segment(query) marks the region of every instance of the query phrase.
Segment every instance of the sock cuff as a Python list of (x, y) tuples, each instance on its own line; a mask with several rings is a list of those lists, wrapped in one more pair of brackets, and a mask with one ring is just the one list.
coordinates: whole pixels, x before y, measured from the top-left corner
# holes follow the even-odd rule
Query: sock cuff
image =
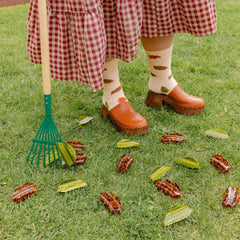
[[(173, 44), (169, 47), (161, 50), (151, 51), (145, 50), (145, 52), (150, 59), (158, 59), (158, 58), (157, 54), (161, 55), (165, 55), (165, 54), (169, 55), (169, 52), (172, 53)], [(152, 58), (150, 57), (148, 56), (152, 56)], [(159, 56), (160, 58), (162, 57), (160, 56)]]
[(105, 62), (104, 68), (105, 66), (105, 68), (110, 67), (118, 67), (119, 59), (116, 58), (111, 60)]
[(106, 80), (115, 81), (117, 80), (118, 82), (119, 78), (118, 63), (119, 62), (118, 59), (115, 59), (105, 62), (103, 76), (104, 82), (104, 84)]

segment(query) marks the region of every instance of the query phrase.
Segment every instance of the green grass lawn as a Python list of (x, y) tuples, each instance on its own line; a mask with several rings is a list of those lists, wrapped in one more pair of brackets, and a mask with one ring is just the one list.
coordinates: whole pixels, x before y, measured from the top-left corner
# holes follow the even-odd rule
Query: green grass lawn
[[(116, 143), (126, 137), (115, 131), (111, 123), (100, 119), (100, 107), (102, 99), (102, 91), (92, 93), (91, 88), (74, 82), (66, 82), (52, 81), (52, 105), (53, 117), (63, 141), (80, 140), (88, 147), (84, 153), (89, 157), (85, 165), (66, 170), (40, 167), (26, 163), (26, 157), (45, 114), (44, 107), (41, 74), (41, 66), (29, 63), (27, 53), (27, 19), (29, 4), (0, 9), (0, 176), (0, 239), (148, 239), (228, 239), (232, 240), (240, 239), (240, 206), (230, 209), (223, 209), (221, 202), (226, 188), (230, 186), (240, 187), (240, 147), (239, 143), (240, 125), (239, 71), (240, 67), (240, 2), (231, 0), (216, 0), (218, 19), (218, 32), (214, 35), (203, 38), (197, 38), (187, 34), (176, 34), (173, 54), (172, 69), (175, 78), (183, 89), (189, 93), (203, 98), (207, 104), (204, 113), (198, 116), (183, 116), (176, 113), (167, 105), (160, 110), (149, 108), (143, 104), (147, 93), (149, 73), (147, 61), (141, 46), (139, 44), (139, 57), (129, 64), (121, 62), (120, 67), (121, 80), (126, 95), (133, 107), (147, 119), (149, 124), (149, 131), (148, 135), (128, 138), (140, 143), (140, 147), (131, 149), (116, 149)], [(159, 165), (171, 166), (171, 170), (164, 176), (179, 184), (183, 192), (183, 199), (173, 200), (158, 191), (149, 177), (152, 170)], [(10, 199), (15, 188), (20, 186), (25, 182), (32, 182), (40, 186), (37, 195), (19, 204), (15, 204)], [(163, 221), (165, 216), (173, 207), (185, 205), (193, 209), (193, 214), (187, 219), (164, 228)], [(99, 199), (100, 192), (114, 192), (121, 200), (123, 207), (122, 215), (112, 215), (103, 205)], [(84, 180), (88, 183), (87, 187), (63, 194), (57, 193), (58, 183), (72, 177)], [(210, 156), (218, 153), (228, 159), (232, 170), (225, 176), (209, 164)], [(181, 145), (165, 145), (161, 143), (161, 136), (166, 133), (175, 131), (183, 134), (187, 140)], [(201, 167), (199, 171), (190, 170), (174, 163), (174, 160), (185, 156), (193, 157), (199, 161)], [(127, 174), (122, 175), (117, 172), (117, 163), (122, 153), (131, 155), (134, 161)], [(228, 132), (229, 136), (228, 140), (212, 139), (203, 133), (210, 128), (219, 128)], [(77, 126), (78, 118), (83, 115), (95, 117), (95, 121), (81, 128)]]

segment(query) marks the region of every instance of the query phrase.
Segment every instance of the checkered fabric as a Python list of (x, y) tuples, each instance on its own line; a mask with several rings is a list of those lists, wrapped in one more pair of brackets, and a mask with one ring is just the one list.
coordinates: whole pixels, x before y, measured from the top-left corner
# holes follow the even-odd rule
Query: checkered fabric
[(107, 51), (106, 53), (107, 57), (119, 58), (127, 62), (132, 61), (137, 55), (137, 46), (140, 35), (142, 20), (142, 0), (104, 0), (103, 3), (104, 17), (105, 27), (107, 38)]
[[(198, 36), (203, 36), (211, 34), (216, 31), (216, 14), (214, 0), (110, 0), (48, 0), (48, 9), (50, 56), (50, 61), (51, 75), (54, 79), (69, 81), (77, 81), (91, 86), (94, 92), (103, 87), (103, 77), (104, 61), (106, 56), (121, 59), (128, 62), (134, 59), (137, 55), (137, 44), (140, 36), (152, 38), (181, 32), (186, 32)], [(40, 39), (39, 35), (38, 14), (37, 0), (31, 0), (28, 21), (28, 50), (30, 62), (41, 63)]]
[[(72, 0), (49, 0), (48, 3), (49, 40), (51, 76), (56, 79), (70, 81), (78, 81), (84, 84), (91, 85), (94, 91), (95, 91), (103, 87), (102, 74), (104, 65), (106, 49), (106, 36), (104, 27), (102, 7), (99, 1), (91, 0), (86, 1)], [(28, 23), (28, 48), (30, 60), (35, 63), (41, 63), (40, 39), (39, 35), (38, 14), (38, 7), (37, 0), (32, 0), (31, 2)]]
[(217, 21), (216, 16), (216, 11), (215, 7), (214, 0), (143, 0), (143, 16), (142, 37), (146, 37), (151, 38), (160, 36), (164, 36), (174, 34), (182, 32), (188, 33), (197, 36), (204, 36), (212, 34), (216, 31), (216, 25)]

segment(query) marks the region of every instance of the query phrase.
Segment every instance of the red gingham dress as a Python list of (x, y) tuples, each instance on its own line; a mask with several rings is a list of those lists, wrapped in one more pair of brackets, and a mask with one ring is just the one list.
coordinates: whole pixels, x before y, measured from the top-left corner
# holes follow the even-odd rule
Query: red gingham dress
[[(137, 45), (140, 37), (151, 37), (164, 36), (181, 32), (185, 32), (197, 36), (202, 36), (213, 34), (216, 30), (216, 13), (214, 0), (105, 0), (48, 0), (48, 15), (51, 75), (54, 79), (69, 81), (77, 81), (91, 86), (94, 92), (103, 87), (102, 73), (103, 73), (105, 57), (119, 58), (127, 62), (132, 61), (137, 55)], [(28, 21), (28, 52), (30, 61), (34, 63), (41, 63), (41, 56), (38, 17), (38, 7), (37, 0), (31, 0)]]

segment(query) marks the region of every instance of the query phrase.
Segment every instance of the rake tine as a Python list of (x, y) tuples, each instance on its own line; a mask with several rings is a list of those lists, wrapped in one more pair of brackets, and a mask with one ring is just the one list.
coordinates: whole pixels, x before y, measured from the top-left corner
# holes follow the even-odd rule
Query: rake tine
[(32, 165), (36, 154), (36, 152), (38, 148), (38, 142), (35, 147), (31, 161), (31, 163)]
[[(39, 166), (39, 164), (41, 153), (43, 143), (41, 142), (40, 144), (38, 156), (37, 162), (37, 166)], [(44, 140), (44, 136), (45, 134), (43, 130), (42, 131), (42, 136), (41, 140)]]
[(54, 131), (53, 129), (50, 129), (49, 133), (50, 141), (54, 143), (52, 144), (55, 144)]
[[(51, 151), (49, 143), (48, 146), (48, 151), (47, 149), (48, 159), (49, 167), (51, 167), (51, 156), (50, 158), (51, 154)], [(44, 164), (45, 164), (45, 163), (44, 162)]]
[[(33, 163), (37, 150), (39, 143), (40, 142), (36, 142), (36, 144), (33, 154), (32, 158), (31, 163)], [(39, 131), (37, 135), (38, 136), (39, 134), (40, 138), (43, 138), (44, 134), (43, 128), (40, 127)], [(36, 137), (35, 139), (32, 140), (35, 141)]]
[(62, 140), (59, 134), (57, 129), (56, 128), (53, 132), (54, 138), (55, 140), (56, 138), (57, 142), (62, 142)]
[[(60, 135), (58, 136), (57, 134), (58, 132), (56, 128), (54, 130), (53, 128), (52, 135), (53, 139), (56, 140), (57, 140), (57, 142), (62, 141)], [(56, 143), (54, 145), (56, 149), (57, 155), (58, 153), (58, 158), (61, 168), (62, 168), (61, 158), (57, 147), (56, 144)], [(54, 157), (54, 161), (56, 166), (57, 164), (57, 162), (55, 158), (55, 154)]]
[(49, 145), (50, 150), (51, 148), (50, 147), (52, 147), (52, 151), (54, 160), (55, 167), (57, 167), (57, 163), (56, 162), (54, 154), (55, 155), (54, 149), (54, 145), (53, 132), (52, 134), (53, 131), (50, 127), (49, 132), (49, 138), (51, 139), (49, 139), (52, 144), (50, 145)]
[(37, 143), (40, 144), (39, 149), (38, 157), (37, 162), (37, 167), (39, 164), (41, 153), (42, 147), (45, 135), (45, 134), (43, 127), (40, 136), (39, 134), (39, 138), (41, 141)]
[[(26, 160), (27, 160), (27, 163), (29, 159), (33, 149), (36, 143), (34, 141), (33, 143), (30, 150)], [(37, 139), (40, 134), (40, 133), (42, 129), (41, 126), (37, 133), (35, 139)], [(33, 162), (32, 160), (31, 163)]]
[(61, 139), (61, 137), (57, 129), (57, 127), (55, 130), (56, 134), (58, 140), (59, 138), (59, 141), (63, 141)]
[[(43, 162), (44, 168), (46, 165), (45, 166), (46, 153), (46, 144), (44, 144), (44, 151)], [(51, 167), (50, 161), (50, 157), (49, 160), (49, 166)]]
[(52, 146), (52, 152), (55, 166), (57, 167), (56, 163), (55, 152), (54, 147), (54, 143)]
[(54, 145), (52, 145), (52, 149), (54, 158), (54, 162), (56, 168), (57, 166), (57, 162), (55, 156)]
[(37, 166), (39, 166), (39, 164), (41, 153), (42, 148), (42, 144), (41, 142), (39, 149), (38, 157), (37, 162)]
[[(56, 127), (54, 131), (55, 138), (59, 139), (58, 140), (58, 142), (62, 142), (61, 136), (60, 135)], [(58, 156), (59, 161), (61, 168), (63, 168), (62, 163), (61, 157), (57, 147), (56, 144), (55, 144)]]
[(59, 162), (60, 163), (60, 167), (63, 168), (60, 154), (56, 145), (55, 145), (58, 156)]
[[(50, 162), (50, 153), (51, 151), (50, 146), (50, 142), (49, 144), (48, 142), (47, 148), (48, 158)], [(49, 129), (48, 127), (47, 136), (47, 141), (49, 142), (50, 140), (49, 133)], [(50, 131), (51, 131), (51, 130), (50, 129)], [(50, 165), (51, 167), (51, 164)]]
[(59, 161), (61, 168), (63, 168), (61, 159), (58, 149), (56, 148), (57, 149), (57, 153), (58, 155)]
[(50, 159), (50, 144), (48, 144), (47, 147), (48, 159)]
[(52, 129), (53, 133), (53, 139), (56, 140), (58, 141), (56, 142), (62, 142), (59, 132), (58, 132), (57, 128), (54, 128)]
[(26, 160), (27, 160), (28, 163), (29, 158), (34, 147), (35, 143), (33, 143), (29, 152)]

